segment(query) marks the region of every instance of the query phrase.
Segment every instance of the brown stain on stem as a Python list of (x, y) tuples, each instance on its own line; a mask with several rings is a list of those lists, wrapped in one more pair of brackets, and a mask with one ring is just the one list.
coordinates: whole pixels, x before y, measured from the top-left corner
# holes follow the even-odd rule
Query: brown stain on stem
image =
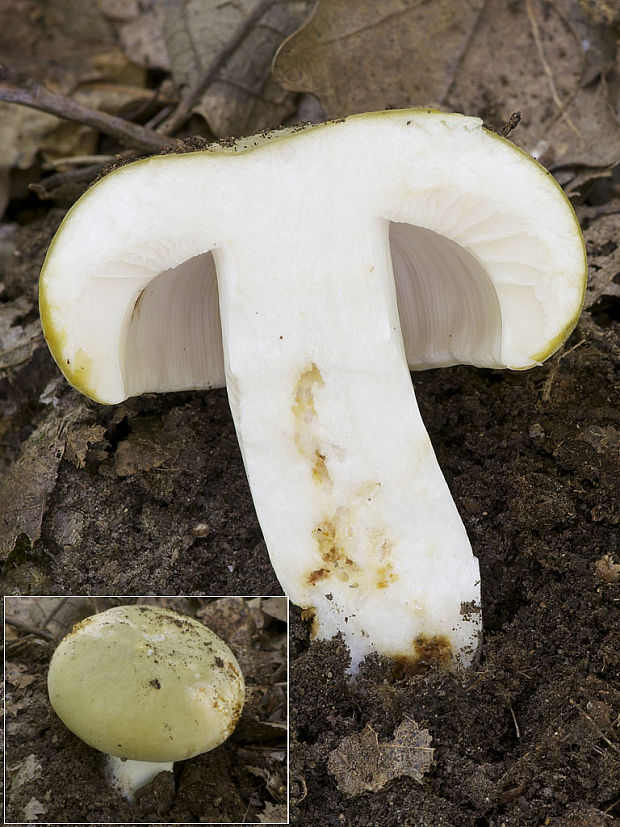
[[(305, 579), (306, 585), (314, 587), (318, 583), (327, 579), (334, 579), (351, 588), (385, 589), (397, 579), (390, 561), (392, 543), (382, 530), (376, 529), (356, 537), (355, 526), (359, 524), (360, 509), (367, 508), (381, 487), (380, 482), (372, 482), (362, 486), (347, 505), (326, 509), (325, 516), (311, 531), (321, 562), (307, 573)], [(319, 436), (319, 419), (315, 403), (315, 389), (325, 387), (325, 382), (316, 362), (311, 362), (299, 375), (294, 388), (291, 409), (295, 419), (294, 442), (300, 453), (308, 462), (312, 479), (326, 495), (332, 494), (333, 484), (328, 467), (327, 448), (321, 444)], [(361, 566), (356, 560), (368, 556), (368, 565)], [(364, 547), (370, 551), (359, 551)]]
[(313, 480), (328, 491), (332, 489), (332, 481), (326, 463), (326, 456), (319, 443), (315, 428), (318, 423), (318, 418), (315, 406), (314, 394), (316, 387), (323, 387), (325, 383), (316, 363), (312, 362), (310, 367), (301, 372), (294, 390), (292, 411), (296, 421), (295, 443), (302, 456), (306, 457), (311, 465), (311, 472)]
[(406, 656), (398, 656), (394, 658), (393, 677), (398, 678), (410, 675), (423, 674), (433, 667), (442, 667), (449, 670), (453, 664), (453, 653), (451, 641), (446, 635), (440, 634), (438, 635), (418, 635), (413, 641), (413, 654)]

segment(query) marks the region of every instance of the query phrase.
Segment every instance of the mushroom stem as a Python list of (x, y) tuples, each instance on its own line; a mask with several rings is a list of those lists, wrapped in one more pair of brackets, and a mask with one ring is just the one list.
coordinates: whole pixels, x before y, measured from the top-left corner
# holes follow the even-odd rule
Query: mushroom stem
[(105, 775), (110, 785), (124, 796), (128, 801), (134, 801), (135, 791), (152, 781), (160, 772), (173, 772), (173, 762), (151, 762), (126, 759), (110, 755), (106, 755)]
[(340, 221), (316, 203), (304, 212), (302, 240), (289, 215), (280, 213), (278, 243), (268, 258), (270, 270), (258, 278), (255, 271), (262, 254), (252, 245), (237, 251), (235, 278), (217, 258), (226, 377), (230, 403), (257, 513), (277, 576), (294, 603), (313, 610), (316, 634), (324, 639), (341, 631), (351, 651), (353, 667), (371, 650), (414, 663), (423, 661), (463, 667), (472, 663), (478, 648), (480, 628), (479, 570), (462, 523), (437, 462), (416, 403), (401, 336), (388, 238), (389, 221), (369, 218), (352, 204)]

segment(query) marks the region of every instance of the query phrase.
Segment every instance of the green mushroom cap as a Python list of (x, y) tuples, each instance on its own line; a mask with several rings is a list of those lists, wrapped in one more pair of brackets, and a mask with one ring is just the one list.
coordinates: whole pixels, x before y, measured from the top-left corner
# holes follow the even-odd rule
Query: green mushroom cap
[(235, 657), (225, 643), (200, 622), (172, 611), (147, 605), (117, 606), (90, 617), (76, 625), (61, 642), (53, 655), (48, 676), (48, 692), (53, 708), (66, 726), (87, 744), (109, 755), (141, 761), (174, 761), (186, 759), (213, 749), (229, 737), (238, 722), (244, 702), (244, 680)]

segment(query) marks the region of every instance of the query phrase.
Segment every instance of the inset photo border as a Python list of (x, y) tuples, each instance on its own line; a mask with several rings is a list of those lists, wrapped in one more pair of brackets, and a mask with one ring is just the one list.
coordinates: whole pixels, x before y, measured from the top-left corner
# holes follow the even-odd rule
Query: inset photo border
[[(12, 596), (4, 598), (4, 822), (10, 824), (166, 824), (289, 824), (289, 604), (285, 596)], [(190, 758), (162, 766), (146, 783), (125, 780), (129, 766), (146, 764), (109, 758), (93, 730), (107, 714), (97, 698), (83, 715), (76, 713), (73, 697), (67, 702), (66, 691), (91, 699), (99, 685), (107, 691), (118, 684), (117, 702), (126, 668), (128, 687), (133, 683), (144, 708), (153, 698), (178, 689), (182, 671), (197, 682), (182, 692), (196, 697), (198, 703), (228, 709), (232, 720), (215, 739), (224, 741)], [(117, 712), (124, 722), (112, 739), (129, 744), (134, 719), (140, 728), (140, 701), (135, 713)], [(229, 697), (221, 684), (211, 689), (200, 669), (215, 664), (216, 682), (228, 671), (236, 686)], [(145, 740), (158, 743), (157, 723), (145, 729)], [(122, 669), (110, 654), (110, 646), (125, 652)], [(169, 708), (183, 705), (184, 694), (168, 697)], [(164, 739), (170, 726), (168, 713), (159, 720)], [(85, 670), (76, 660), (85, 652), (89, 661)], [(105, 664), (106, 673), (94, 678), (92, 673)], [(169, 636), (176, 628), (180, 633), (179, 644)], [(186, 721), (185, 725), (193, 738), (195, 723)], [(183, 649), (185, 636), (194, 642), (187, 650)], [(85, 719), (88, 732), (76, 733)], [(128, 698), (133, 693), (126, 685), (122, 690)], [(162, 630), (147, 625), (162, 622)]]

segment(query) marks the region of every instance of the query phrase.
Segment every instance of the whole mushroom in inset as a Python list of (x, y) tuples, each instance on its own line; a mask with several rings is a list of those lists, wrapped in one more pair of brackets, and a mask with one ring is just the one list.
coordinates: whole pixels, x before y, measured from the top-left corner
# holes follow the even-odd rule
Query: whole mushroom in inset
[(111, 784), (127, 798), (133, 800), (134, 792), (162, 771), (172, 771), (173, 762), (190, 758), (213, 749), (227, 739), (237, 724), (244, 702), (244, 680), (235, 657), (224, 642), (200, 622), (172, 611), (148, 605), (116, 606), (82, 621), (58, 645), (51, 660), (48, 677), (48, 693), (53, 708), (68, 729), (92, 747), (106, 754), (106, 773)]
[(116, 403), (139, 393), (226, 386), (255, 507), (276, 574), (292, 601), (312, 612), (317, 636), (344, 635), (355, 664), (371, 650), (410, 662), (435, 662), (464, 667), (475, 659), (481, 632), (479, 568), (416, 406), (409, 370), (459, 364), (521, 370), (541, 363), (560, 346), (577, 322), (585, 290), (586, 266), (583, 240), (571, 205), (548, 172), (513, 144), (484, 129), (479, 119), (427, 110), (403, 110), (361, 115), (321, 125), (283, 129), (185, 154), (155, 157), (127, 165), (96, 183), (69, 212), (50, 248), (41, 276), (41, 312), (45, 336), (57, 362), (73, 386), (102, 403)]

